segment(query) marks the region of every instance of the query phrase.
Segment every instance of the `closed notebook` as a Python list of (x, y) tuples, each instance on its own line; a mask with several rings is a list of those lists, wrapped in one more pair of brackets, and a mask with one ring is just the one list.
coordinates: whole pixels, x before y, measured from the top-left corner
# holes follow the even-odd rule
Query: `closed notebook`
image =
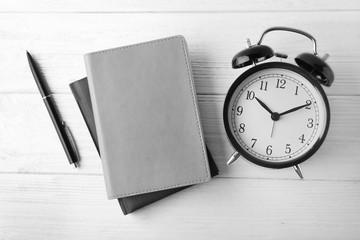
[(186, 186), (208, 181), (210, 177), (210, 173), (202, 131), (194, 86), (188, 55), (186, 43), (182, 35), (113, 49), (89, 53), (84, 56), (93, 110), (107, 193), (109, 199), (118, 198)]
[[(94, 121), (94, 116), (93, 116), (91, 100), (89, 91), (87, 78), (83, 78), (74, 82), (69, 85), (72, 92), (81, 112), (89, 131), (97, 150), (98, 150), (98, 142), (96, 132), (96, 127)], [(126, 197), (118, 198), (118, 201), (124, 214), (126, 215), (136, 210), (177, 192), (187, 187), (180, 187), (176, 188), (153, 192)], [(209, 150), (207, 148), (207, 154), (209, 162), (209, 165), (212, 177), (218, 175), (218, 169), (215, 163)]]

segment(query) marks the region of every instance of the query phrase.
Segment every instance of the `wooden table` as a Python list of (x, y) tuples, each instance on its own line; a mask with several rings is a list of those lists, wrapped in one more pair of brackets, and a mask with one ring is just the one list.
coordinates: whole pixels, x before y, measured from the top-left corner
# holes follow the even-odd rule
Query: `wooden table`
[[(164, 0), (112, 1), (78, 0), (73, 2), (56, 0), (48, 1), (37, 0), (21, 1), (2, 0), (0, 4), (0, 233), (0, 239), (233, 239), (360, 239), (360, 59), (360, 2), (347, 0), (291, 1), (274, 0), (270, 1), (204, 1)], [(179, 34), (183, 35), (188, 42), (206, 141), (220, 170), (220, 175), (208, 183), (192, 187), (166, 198), (124, 217), (117, 202), (107, 200), (100, 161), (79, 110), (68, 86), (69, 82), (86, 76), (82, 55), (87, 52), (156, 39)], [(230, 64), (233, 55), (244, 48), (245, 39), (250, 38), (254, 44), (266, 28), (279, 25), (302, 29), (314, 35), (318, 42), (320, 55), (327, 53), (331, 55), (328, 61), (337, 76), (333, 86), (325, 89), (330, 101), (332, 117), (329, 134), (322, 147), (310, 160), (302, 164), (305, 180), (299, 180), (293, 169), (273, 170), (259, 167), (242, 160), (229, 167), (224, 164), (233, 151), (227, 139), (222, 122), (222, 108), (225, 95), (230, 85), (244, 70), (233, 70)], [(48, 81), (61, 114), (73, 132), (81, 155), (81, 167), (77, 169), (70, 167), (30, 72), (25, 54), (26, 50), (30, 51), (41, 67), (41, 72)], [(299, 53), (312, 51), (311, 41), (295, 34), (278, 32), (267, 36), (264, 43), (279, 51), (289, 54), (289, 63)]]

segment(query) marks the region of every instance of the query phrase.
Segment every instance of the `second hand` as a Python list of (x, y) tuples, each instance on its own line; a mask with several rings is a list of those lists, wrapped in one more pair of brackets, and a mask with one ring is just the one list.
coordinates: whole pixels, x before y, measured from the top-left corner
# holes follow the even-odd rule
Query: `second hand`
[(273, 136), (274, 128), (275, 122), (274, 120), (273, 122), (271, 132), (271, 139)]

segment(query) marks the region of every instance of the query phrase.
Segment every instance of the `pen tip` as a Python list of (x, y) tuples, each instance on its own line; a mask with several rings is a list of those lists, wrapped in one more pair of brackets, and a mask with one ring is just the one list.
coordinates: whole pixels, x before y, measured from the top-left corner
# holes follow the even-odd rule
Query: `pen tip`
[(74, 168), (77, 168), (78, 167), (78, 163), (76, 162), (73, 163)]

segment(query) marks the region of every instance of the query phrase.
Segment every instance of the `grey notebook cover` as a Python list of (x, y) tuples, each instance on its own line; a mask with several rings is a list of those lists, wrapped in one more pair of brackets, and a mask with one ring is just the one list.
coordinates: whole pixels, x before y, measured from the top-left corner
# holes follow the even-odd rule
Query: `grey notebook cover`
[(89, 53), (84, 56), (97, 133), (107, 193), (109, 199), (129, 196), (190, 185), (210, 180), (210, 174), (199, 114), (191, 69), (185, 40), (181, 35), (173, 37), (117, 48)]

